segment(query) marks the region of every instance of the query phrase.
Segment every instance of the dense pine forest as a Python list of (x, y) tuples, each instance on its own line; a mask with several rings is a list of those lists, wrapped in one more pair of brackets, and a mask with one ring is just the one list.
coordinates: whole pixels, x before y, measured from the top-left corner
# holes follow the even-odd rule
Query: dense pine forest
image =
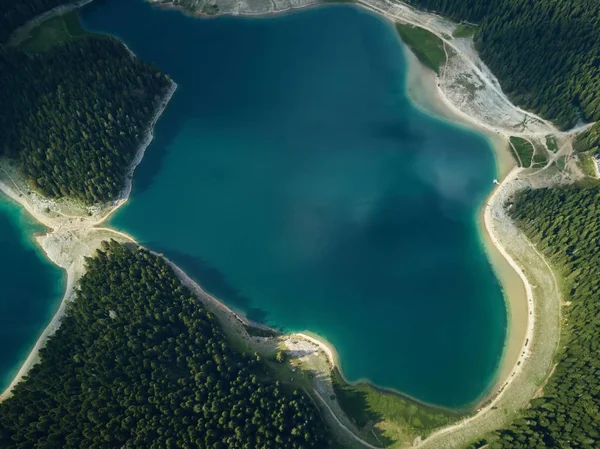
[(66, 197), (74, 198), (89, 204), (113, 199), (122, 190), (126, 174), (145, 130), (158, 104), (168, 88), (170, 81), (149, 64), (131, 56), (122, 44), (111, 38), (88, 36), (60, 45), (40, 54), (27, 54), (17, 49), (0, 47), (0, 136), (0, 154), (15, 159), (21, 172), (35, 189), (51, 198)]
[(483, 60), (498, 78), (504, 90), (517, 105), (536, 111), (544, 117), (552, 120), (562, 128), (571, 128), (580, 121), (600, 121), (600, 26), (600, 1), (594, 0), (409, 0), (414, 6), (428, 9), (453, 18), (458, 21), (464, 20), (479, 23), (479, 28), (474, 40)]
[(590, 128), (590, 130), (582, 133), (576, 138), (574, 143), (574, 147), (577, 152), (590, 152), (590, 154), (600, 154), (600, 121)]
[(530, 409), (525, 411), (523, 417), (488, 441), (495, 441), (489, 445), (489, 449), (572, 448), (600, 448), (600, 252), (597, 247), (600, 240), (600, 188), (583, 189), (568, 188), (528, 190), (521, 193), (510, 207), (509, 211), (519, 226), (538, 247), (564, 280), (561, 286), (564, 298), (572, 303), (564, 311), (563, 335), (556, 370), (545, 387), (543, 397), (533, 400)]
[(19, 0), (2, 0), (0, 3), (0, 44), (7, 42), (13, 31), (23, 25), (30, 20), (56, 7), (70, 2), (70, 0), (31, 0), (27, 1)]
[(17, 448), (128, 448), (151, 449), (187, 448), (328, 448), (329, 444), (318, 411), (304, 393), (268, 380), (263, 366), (256, 358), (241, 354), (230, 346), (216, 320), (181, 283), (163, 259), (144, 250), (126, 248), (115, 242), (105, 243), (96, 257), (87, 260), (88, 270), (81, 280), (76, 300), (70, 304), (63, 324), (41, 352), (41, 363), (34, 366), (25, 381), (18, 384), (11, 398), (0, 404), (0, 447), (4, 449)]

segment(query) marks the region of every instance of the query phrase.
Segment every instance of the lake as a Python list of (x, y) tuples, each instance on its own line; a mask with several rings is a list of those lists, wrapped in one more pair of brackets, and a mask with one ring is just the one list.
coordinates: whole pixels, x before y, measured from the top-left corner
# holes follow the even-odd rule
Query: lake
[(484, 136), (441, 121), (418, 110), (407, 97), (405, 49), (391, 24), (352, 6), (329, 6), (275, 17), (195, 19), (173, 10), (161, 10), (139, 0), (105, 0), (87, 5), (80, 14), (86, 29), (118, 36), (140, 57), (150, 61), (180, 85), (156, 130), (155, 139), (135, 175), (131, 199), (111, 220), (111, 225), (135, 237), (142, 244), (169, 257), (212, 294), (251, 319), (287, 331), (312, 331), (336, 346), (345, 377), (351, 381), (364, 379), (434, 405), (457, 408), (471, 405), (490, 389), (499, 366), (506, 335), (507, 315), (501, 288), (487, 259), (478, 234), (477, 217), (496, 174), (493, 150)]
[(64, 271), (45, 258), (43, 251), (35, 243), (34, 234), (44, 232), (44, 227), (38, 225), (17, 205), (1, 194), (0, 196), (0, 263), (0, 393), (8, 387), (46, 326), (48, 325), (59, 306), (66, 286), (66, 276)]

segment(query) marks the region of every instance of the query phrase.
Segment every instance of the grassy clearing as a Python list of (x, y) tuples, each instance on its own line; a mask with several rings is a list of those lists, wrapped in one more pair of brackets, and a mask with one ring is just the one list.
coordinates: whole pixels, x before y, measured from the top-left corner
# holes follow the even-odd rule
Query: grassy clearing
[(446, 56), (442, 40), (432, 33), (422, 28), (397, 23), (396, 28), (403, 42), (408, 45), (422, 63), (433, 70), (439, 75), (440, 69), (446, 62)]
[(532, 144), (527, 140), (522, 138), (511, 136), (510, 141), (513, 145), (518, 155), (520, 160), (523, 167), (528, 168), (531, 166), (533, 156), (534, 152), (534, 148)]
[(549, 150), (555, 153), (558, 151), (558, 142), (556, 136), (551, 135), (547, 135), (545, 138), (546, 140), (546, 144)]
[(515, 151), (515, 150), (512, 144), (511, 143), (508, 147), (511, 154), (517, 163), (518, 167), (522, 167), (521, 161), (520, 161), (519, 157)]
[(471, 25), (462, 23), (457, 26), (457, 27), (453, 33), (453, 37), (460, 38), (469, 37), (473, 35), (477, 32), (478, 28), (478, 27)]
[(28, 53), (39, 53), (48, 51), (58, 45), (68, 42), (86, 34), (86, 32), (81, 28), (77, 11), (73, 11), (64, 15), (51, 18), (32, 30), (28, 39), (24, 40), (18, 47)]
[(534, 145), (535, 151), (532, 159), (532, 163), (531, 167), (536, 169), (545, 167), (548, 163), (548, 152), (545, 146), (540, 142), (536, 141)]
[(533, 158), (533, 163), (531, 167), (537, 169), (542, 168), (546, 166), (548, 162), (548, 157), (544, 154), (535, 154)]
[(578, 156), (579, 160), (579, 164), (584, 174), (587, 176), (594, 178), (596, 177), (596, 172), (595, 165), (596, 163), (590, 154), (580, 153)]
[(337, 401), (345, 413), (355, 424), (358, 428), (375, 431), (378, 440), (386, 446), (406, 442), (412, 442), (416, 436), (426, 436), (435, 429), (456, 421), (465, 416), (458, 413), (425, 406), (396, 394), (379, 390), (368, 384), (364, 383), (354, 385), (346, 384), (336, 367), (332, 372), (333, 385)]

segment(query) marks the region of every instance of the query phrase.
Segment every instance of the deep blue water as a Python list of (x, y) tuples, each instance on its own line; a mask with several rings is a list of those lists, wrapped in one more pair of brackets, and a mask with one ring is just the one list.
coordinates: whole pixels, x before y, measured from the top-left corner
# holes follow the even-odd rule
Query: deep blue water
[(40, 335), (52, 318), (60, 303), (65, 286), (64, 272), (45, 258), (42, 251), (35, 243), (33, 234), (44, 231), (43, 227), (37, 225), (19, 207), (0, 194), (0, 294), (0, 393), (8, 386), (16, 374)]
[(268, 19), (223, 18), (207, 20), (194, 19), (177, 12), (157, 9), (139, 0), (105, 0), (88, 5), (81, 14), (86, 28), (119, 36), (138, 56), (153, 62), (180, 85), (157, 129), (155, 139), (136, 173), (131, 201), (112, 218), (112, 225), (134, 236), (142, 244), (171, 258), (209, 291), (250, 318), (289, 331), (309, 330), (323, 336), (337, 348), (345, 375), (349, 380), (368, 379), (379, 386), (392, 388), (426, 402), (449, 407), (462, 407), (482, 396), (490, 386), (499, 364), (506, 331), (506, 312), (501, 290), (482, 248), (476, 225), (477, 212), (491, 189), (496, 167), (490, 144), (479, 135), (448, 124), (418, 111), (406, 97), (404, 49), (390, 24), (350, 6), (327, 7)]

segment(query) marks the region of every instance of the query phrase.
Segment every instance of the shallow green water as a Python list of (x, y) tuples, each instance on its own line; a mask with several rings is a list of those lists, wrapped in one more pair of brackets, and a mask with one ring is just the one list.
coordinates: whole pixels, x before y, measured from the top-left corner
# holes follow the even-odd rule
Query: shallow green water
[(50, 321), (60, 303), (65, 285), (64, 272), (45, 258), (40, 248), (36, 246), (33, 234), (44, 231), (43, 227), (37, 225), (19, 207), (0, 194), (0, 371), (0, 393), (8, 386), (44, 329)]
[(501, 291), (477, 236), (476, 215), (494, 179), (495, 168), (492, 150), (484, 138), (421, 113), (406, 99), (404, 51), (391, 25), (350, 6), (329, 7), (267, 19), (223, 18), (197, 21), (174, 11), (158, 10), (139, 0), (107, 0), (87, 6), (81, 16), (86, 28), (118, 35), (140, 57), (153, 61), (180, 86), (156, 130), (156, 137), (136, 173), (131, 201), (112, 220), (112, 225), (133, 235), (141, 243), (168, 256), (217, 297), (254, 319), (288, 331), (309, 330), (325, 337), (337, 348), (345, 375), (349, 380), (367, 379), (431, 403), (451, 407), (465, 406), (481, 396), (489, 387), (496, 372), (506, 333), (506, 313)]

